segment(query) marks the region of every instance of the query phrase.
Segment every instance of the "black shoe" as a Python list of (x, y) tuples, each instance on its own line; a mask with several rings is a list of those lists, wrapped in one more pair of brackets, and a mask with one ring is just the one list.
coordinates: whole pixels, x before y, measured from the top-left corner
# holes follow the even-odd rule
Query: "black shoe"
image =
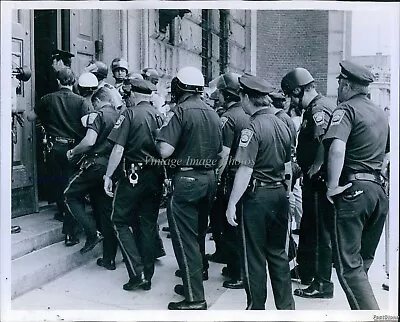
[(292, 281), (299, 282), (304, 285), (310, 285), (312, 282), (313, 278), (307, 277), (300, 277), (298, 273), (298, 268), (296, 267), (290, 271)]
[(58, 212), (54, 215), (54, 219), (59, 221), (62, 222), (64, 221), (64, 215), (62, 213)]
[(79, 239), (75, 236), (74, 235), (66, 234), (65, 237), (65, 243), (66, 247), (70, 247), (75, 245), (79, 243)]
[(223, 287), (231, 289), (244, 289), (244, 284), (242, 280), (228, 280), (223, 282)]
[(166, 226), (162, 228), (162, 231), (165, 232), (169, 232), (170, 230), (169, 226)]
[(383, 283), (382, 285), (382, 289), (386, 291), (389, 291), (389, 285), (387, 283)]
[(293, 231), (292, 229), (292, 234), (297, 235), (299, 235), (300, 229), (294, 229)]
[(83, 248), (81, 250), (80, 248), (80, 253), (83, 254), (91, 250), (100, 242), (104, 239), (104, 237), (100, 235), (96, 235), (96, 237), (92, 238), (87, 238), (87, 239)]
[(147, 291), (151, 289), (151, 281), (146, 280), (146, 282), (140, 287), (144, 290)]
[[(208, 280), (209, 276), (208, 275), (208, 270), (204, 270), (202, 273), (202, 279), (203, 281)], [(175, 276), (181, 278), (182, 278), (182, 275), (180, 270), (179, 269), (175, 271)]]
[(177, 302), (170, 302), (168, 305), (168, 309), (171, 310), (207, 310), (207, 304), (205, 300), (201, 301), (191, 302), (184, 300), (183, 301)]
[(295, 289), (294, 291), (294, 295), (305, 298), (319, 298), (328, 299), (333, 298), (333, 286), (332, 288), (331, 286), (329, 290), (321, 291), (313, 282), (310, 286), (304, 289)]
[(17, 225), (12, 225), (11, 228), (11, 234), (15, 234), (20, 232), (21, 231), (21, 227)]
[(96, 265), (106, 268), (108, 270), (115, 270), (116, 268), (115, 260), (109, 260), (107, 261), (102, 258), (98, 258), (96, 263), (98, 264)]
[(222, 264), (226, 264), (227, 261), (226, 260), (224, 257), (215, 252), (214, 254), (206, 254), (206, 257), (209, 261)]
[(175, 293), (179, 295), (184, 296), (184, 289), (182, 284), (177, 284), (176, 286), (175, 284), (174, 291)]
[[(139, 288), (148, 290), (151, 288), (151, 283), (144, 278), (144, 274), (142, 273), (141, 275), (137, 276), (134, 280), (130, 279), (127, 283), (123, 285), (123, 289), (127, 291), (135, 290)], [(150, 288), (147, 287), (149, 287), (150, 285)]]
[(166, 256), (166, 253), (164, 249), (162, 247), (158, 252), (156, 256), (157, 259), (162, 257)]

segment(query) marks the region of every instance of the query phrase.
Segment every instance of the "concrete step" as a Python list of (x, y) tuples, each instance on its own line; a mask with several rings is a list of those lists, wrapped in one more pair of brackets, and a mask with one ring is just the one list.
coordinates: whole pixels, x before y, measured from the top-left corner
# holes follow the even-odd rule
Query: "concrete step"
[(62, 233), (62, 223), (52, 218), (57, 210), (56, 206), (47, 206), (40, 209), (39, 213), (34, 213), (29, 215), (12, 219), (12, 225), (18, 225), (22, 228), (20, 233), (11, 235), (11, 259), (13, 260), (37, 250), (58, 242), (62, 241), (64, 237)]
[(11, 298), (13, 299), (29, 291), (53, 280), (61, 275), (74, 269), (101, 255), (102, 251), (101, 243), (96, 246), (92, 251), (82, 255), (79, 251), (84, 246), (84, 237), (79, 244), (71, 247), (66, 247), (63, 241), (51, 245), (35, 251), (16, 259), (12, 260), (11, 267), (12, 278), (11, 289), (12, 293)]

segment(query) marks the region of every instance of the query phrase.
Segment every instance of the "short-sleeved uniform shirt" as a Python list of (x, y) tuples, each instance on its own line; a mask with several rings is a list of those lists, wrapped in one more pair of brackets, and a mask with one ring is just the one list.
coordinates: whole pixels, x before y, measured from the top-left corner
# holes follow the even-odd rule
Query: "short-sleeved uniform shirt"
[(222, 135), (222, 142), (223, 146), (230, 148), (230, 160), (228, 160), (227, 167), (233, 169), (237, 168), (240, 164), (234, 164), (233, 160), (236, 154), (237, 148), (239, 143), (242, 130), (248, 126), (250, 117), (244, 111), (240, 102), (236, 102), (231, 106), (223, 113), (221, 117)]
[(34, 110), (42, 122), (48, 135), (78, 140), (80, 141), (85, 135), (86, 130), (81, 123), (81, 118), (89, 112), (91, 107), (84, 98), (74, 93), (70, 90), (66, 88), (59, 89), (59, 91), (45, 95), (39, 101)]
[(323, 135), (325, 134), (332, 113), (336, 107), (336, 105), (328, 99), (318, 94), (309, 104), (303, 115), (303, 121), (299, 133), (296, 154), (298, 163), (305, 174), (313, 163), (315, 159), (319, 144), (322, 142)]
[(98, 134), (97, 139), (94, 145), (87, 154), (90, 155), (96, 154), (104, 156), (109, 156), (113, 147), (107, 138), (114, 126), (119, 116), (119, 114), (112, 105), (105, 105), (99, 110), (88, 115), (87, 124), (87, 129), (92, 129)]
[(152, 164), (154, 159), (160, 160), (158, 159), (160, 158), (155, 145), (155, 132), (162, 124), (162, 119), (160, 115), (154, 107), (150, 103), (142, 101), (136, 106), (126, 109), (119, 117), (108, 137), (109, 140), (114, 143), (124, 147), (124, 157), (131, 162), (135, 163)]
[(341, 103), (333, 113), (329, 126), (323, 141), (328, 143), (334, 139), (339, 139), (346, 143), (346, 150), (342, 175), (359, 172), (365, 172), (369, 173), (380, 172), (385, 153), (389, 152), (389, 126), (387, 118), (383, 110), (378, 107), (364, 94), (358, 94), (346, 101)]
[(217, 167), (218, 159), (218, 155), (222, 150), (222, 142), (220, 118), (214, 110), (201, 100), (200, 95), (191, 95), (179, 103), (170, 111), (165, 123), (157, 136), (157, 140), (165, 142), (176, 148), (170, 158), (169, 163), (175, 162), (175, 166), (212, 169)]
[(254, 169), (252, 177), (266, 183), (274, 183), (284, 181), (285, 168), (284, 163), (291, 161), (291, 136), (288, 127), (278, 118), (268, 110), (264, 109), (257, 112), (250, 117), (250, 124), (248, 128), (242, 130), (241, 137), (238, 147), (235, 159), (241, 164)]

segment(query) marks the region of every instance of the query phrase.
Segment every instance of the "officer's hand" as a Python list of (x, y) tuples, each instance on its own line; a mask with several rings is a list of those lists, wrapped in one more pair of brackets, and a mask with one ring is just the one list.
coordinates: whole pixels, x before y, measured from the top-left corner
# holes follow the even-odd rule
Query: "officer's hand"
[(326, 195), (328, 200), (333, 204), (334, 203), (332, 197), (341, 193), (346, 190), (352, 186), (352, 184), (351, 182), (343, 186), (339, 186), (332, 188), (328, 188)]
[(106, 194), (110, 197), (113, 197), (114, 195), (112, 191), (113, 183), (110, 177), (106, 176), (103, 176), (104, 182), (104, 190)]
[(236, 222), (236, 207), (235, 205), (233, 206), (228, 205), (228, 207), (226, 213), (226, 217), (229, 224), (234, 227), (238, 225)]

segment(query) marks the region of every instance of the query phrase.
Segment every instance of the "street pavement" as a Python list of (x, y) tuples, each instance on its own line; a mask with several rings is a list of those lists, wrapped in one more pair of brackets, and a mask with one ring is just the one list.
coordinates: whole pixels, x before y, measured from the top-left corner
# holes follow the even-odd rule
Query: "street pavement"
[[(96, 265), (95, 258), (87, 264), (78, 268), (39, 288), (33, 290), (11, 301), (11, 310), (44, 310), (48, 312), (62, 310), (103, 310), (119, 312), (121, 310), (166, 310), (169, 301), (181, 301), (182, 297), (174, 293), (173, 289), (174, 285), (180, 283), (180, 279), (174, 276), (177, 266), (170, 239), (166, 238), (167, 232), (160, 232), (167, 255), (158, 260), (150, 291), (139, 290), (135, 291), (124, 291), (121, 286), (128, 281), (128, 276), (120, 254), (117, 255), (117, 270), (109, 271)], [(222, 285), (224, 278), (221, 274), (222, 264), (210, 263), (209, 274), (209, 280), (204, 282), (205, 292), (209, 311), (225, 310), (234, 311), (243, 311), (246, 306), (246, 296), (244, 290), (237, 290), (225, 289)], [(338, 281), (335, 270), (332, 278), (335, 286), (333, 299), (307, 299), (295, 297), (296, 310), (303, 310), (327, 312), (337, 310), (350, 310), (347, 301)], [(382, 312), (390, 309), (389, 298), (389, 292), (382, 290), (381, 284), (387, 280), (384, 268), (384, 239), (383, 235), (376, 254), (376, 258), (370, 271), (370, 280)], [(268, 290), (266, 306), (266, 310), (276, 310), (270, 285), (268, 280)], [(214, 243), (207, 234), (206, 252), (214, 253)], [(299, 288), (298, 283), (292, 282), (292, 289)], [(82, 247), (83, 241), (78, 245), (73, 247)], [(157, 320), (158, 315), (154, 315), (152, 319)], [(301, 312), (298, 318), (302, 317)], [(232, 316), (233, 321), (236, 316)]]

